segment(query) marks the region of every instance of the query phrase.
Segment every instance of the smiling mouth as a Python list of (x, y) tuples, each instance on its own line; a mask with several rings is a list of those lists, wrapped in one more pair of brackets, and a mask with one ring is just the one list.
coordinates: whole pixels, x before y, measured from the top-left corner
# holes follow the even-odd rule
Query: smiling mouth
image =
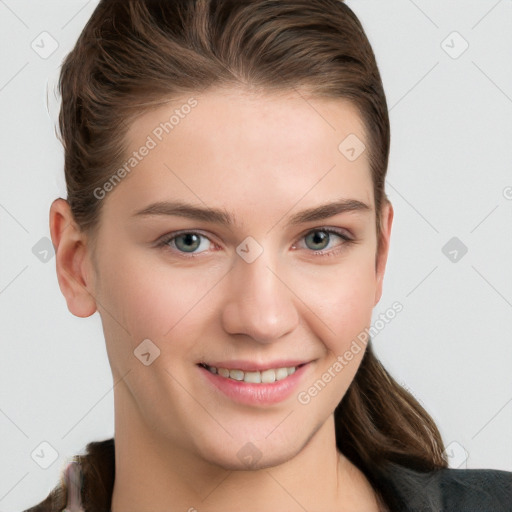
[(286, 379), (286, 378), (294, 373), (299, 368), (308, 363), (301, 364), (297, 366), (266, 369), (261, 371), (245, 371), (238, 369), (219, 368), (202, 363), (198, 364), (210, 372), (219, 376), (241, 382), (241, 381), (252, 384), (267, 384)]

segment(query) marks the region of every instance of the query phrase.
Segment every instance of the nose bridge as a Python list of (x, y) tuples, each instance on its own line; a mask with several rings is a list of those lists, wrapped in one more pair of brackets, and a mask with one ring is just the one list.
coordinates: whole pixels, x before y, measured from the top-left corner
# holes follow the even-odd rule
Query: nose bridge
[(293, 294), (284, 283), (285, 279), (279, 276), (278, 266), (275, 258), (270, 255), (270, 251), (264, 251), (253, 261), (249, 263), (240, 256), (235, 262), (231, 272), (229, 298), (224, 311), (224, 327), (230, 334), (245, 334), (257, 341), (264, 343), (269, 343), (280, 338), (295, 328), (298, 321), (298, 314), (295, 307)]

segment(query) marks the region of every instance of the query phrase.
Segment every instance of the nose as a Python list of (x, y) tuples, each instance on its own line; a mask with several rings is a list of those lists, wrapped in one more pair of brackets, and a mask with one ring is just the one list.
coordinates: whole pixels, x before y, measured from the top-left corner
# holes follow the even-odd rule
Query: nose
[(248, 263), (241, 258), (237, 259), (229, 275), (228, 298), (223, 310), (222, 319), (224, 329), (231, 334), (240, 334), (248, 336), (260, 343), (270, 343), (293, 331), (298, 326), (299, 316), (295, 304), (296, 296), (286, 283), (286, 279), (274, 267), (264, 251), (254, 262)]

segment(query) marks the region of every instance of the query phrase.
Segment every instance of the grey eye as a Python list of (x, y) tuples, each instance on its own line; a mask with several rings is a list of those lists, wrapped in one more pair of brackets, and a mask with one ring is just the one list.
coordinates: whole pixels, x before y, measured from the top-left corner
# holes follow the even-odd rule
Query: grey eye
[(321, 250), (325, 249), (328, 245), (330, 240), (330, 233), (323, 231), (314, 231), (305, 236), (306, 245), (309, 249), (314, 250)]
[(199, 235), (192, 233), (186, 233), (177, 236), (174, 238), (174, 242), (177, 248), (185, 252), (194, 252), (200, 246), (201, 242), (201, 238)]

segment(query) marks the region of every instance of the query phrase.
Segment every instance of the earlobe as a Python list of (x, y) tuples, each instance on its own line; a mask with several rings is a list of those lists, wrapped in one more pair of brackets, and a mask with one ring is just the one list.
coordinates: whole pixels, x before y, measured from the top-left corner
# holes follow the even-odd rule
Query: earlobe
[(386, 199), (381, 211), (381, 229), (379, 249), (376, 260), (376, 289), (375, 293), (374, 306), (380, 301), (382, 295), (383, 281), (389, 251), (391, 230), (394, 213), (392, 205), (390, 201)]
[(56, 268), (59, 286), (66, 300), (69, 311), (74, 315), (80, 317), (87, 317), (93, 314), (97, 309), (92, 284), (92, 277), (87, 244), (87, 239), (74, 220), (68, 202), (60, 197), (53, 202), (50, 209), (50, 230), (52, 242), (55, 248)]

